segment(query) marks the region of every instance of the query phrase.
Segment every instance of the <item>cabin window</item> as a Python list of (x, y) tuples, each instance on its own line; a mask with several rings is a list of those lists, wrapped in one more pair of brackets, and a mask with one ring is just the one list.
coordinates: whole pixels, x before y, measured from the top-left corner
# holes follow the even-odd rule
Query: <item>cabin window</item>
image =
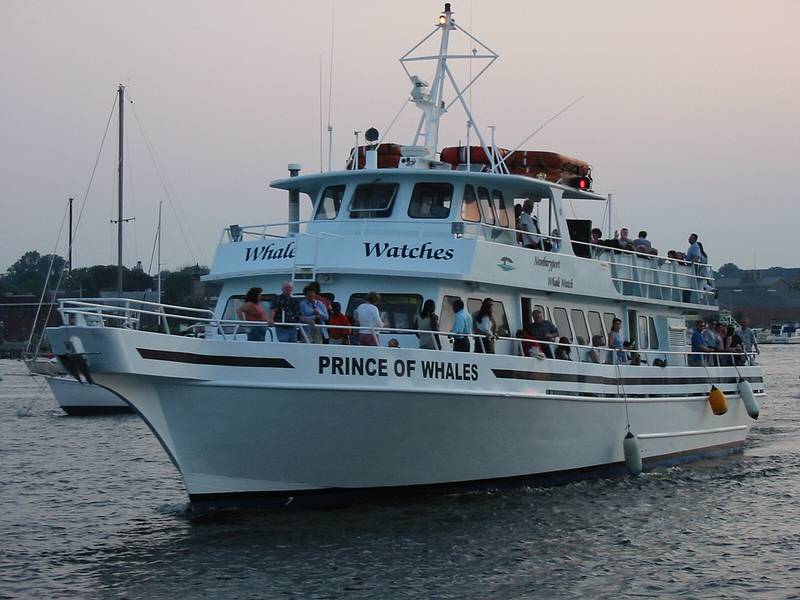
[(439, 322), (439, 330), (443, 332), (447, 332), (451, 330), (454, 322), (454, 318), (453, 303), (461, 297), (457, 296), (452, 296), (444, 295), (440, 309)]
[[(245, 295), (233, 295), (228, 298), (223, 312), (222, 319), (225, 320), (238, 320), (238, 317), (236, 313), (237, 310), (244, 302)], [(261, 304), (263, 309), (268, 312), (275, 294), (261, 294), (262, 300)]]
[(559, 337), (566, 337), (572, 342), (572, 333), (567, 315), (567, 312), (565, 308), (557, 307), (553, 309), (553, 323), (557, 329)]
[(381, 218), (390, 217), (392, 210), (394, 201), (398, 187), (398, 183), (372, 183), (368, 184), (362, 184), (357, 186), (350, 203), (350, 218)]
[[(599, 311), (588, 311), (588, 319), (591, 336), (598, 335), (604, 336), (602, 321)], [(590, 338), (587, 338), (587, 346), (590, 342)]]
[(658, 349), (659, 345), (657, 332), (654, 320), (652, 317), (648, 317), (649, 325), (649, 333), (650, 349)]
[(575, 342), (581, 345), (589, 345), (591, 342), (591, 338), (589, 334), (583, 311), (578, 309), (573, 309), (571, 312), (572, 323), (574, 328), (576, 337)]
[[(497, 335), (504, 337), (510, 337), (510, 330), (505, 310), (501, 301), (493, 300), (494, 307), (493, 312), (497, 329)], [(469, 298), (467, 301), (467, 310), (474, 319), (482, 304), (483, 299)]]
[(648, 321), (647, 317), (639, 315), (639, 322), (638, 332), (639, 336), (637, 340), (638, 348), (643, 349), (647, 349), (649, 346), (648, 325)]
[(323, 192), (319, 201), (315, 215), (315, 220), (331, 220), (337, 217), (342, 201), (345, 189), (344, 185), (328, 186)]
[(502, 192), (498, 190), (492, 190), (492, 199), (494, 207), (498, 220), (498, 224), (502, 227), (509, 227), (510, 222), (506, 203)]
[(613, 313), (603, 313), (603, 319), (605, 326), (606, 332), (610, 332), (612, 327), (612, 321), (618, 317)]
[[(383, 294), (379, 292), (381, 299), (378, 307), (384, 326), (391, 328), (412, 329), (421, 310), (422, 298), (419, 294), (397, 294), (391, 293)], [(347, 305), (346, 314), (352, 319), (355, 309), (365, 301), (367, 293), (356, 293), (351, 296)]]
[(480, 211), (473, 186), (467, 184), (464, 188), (462, 207), (462, 220), (470, 222), (480, 222), (481, 218)]
[(483, 187), (478, 187), (478, 195), (481, 213), (483, 222), (493, 226), (496, 221), (494, 210), (492, 206), (488, 190)]
[(409, 217), (416, 218), (445, 218), (449, 217), (453, 193), (453, 186), (448, 183), (418, 183), (414, 187), (408, 211)]

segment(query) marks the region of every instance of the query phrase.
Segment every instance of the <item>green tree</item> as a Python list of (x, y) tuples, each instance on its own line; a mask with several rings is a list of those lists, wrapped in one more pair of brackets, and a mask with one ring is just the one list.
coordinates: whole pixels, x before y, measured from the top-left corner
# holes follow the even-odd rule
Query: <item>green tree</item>
[(52, 263), (51, 280), (51, 285), (55, 286), (58, 277), (66, 262), (62, 256), (48, 254), (40, 255), (37, 251), (33, 250), (27, 252), (8, 269), (4, 279), (9, 292), (17, 294), (31, 294), (35, 295), (41, 293), (43, 287)]

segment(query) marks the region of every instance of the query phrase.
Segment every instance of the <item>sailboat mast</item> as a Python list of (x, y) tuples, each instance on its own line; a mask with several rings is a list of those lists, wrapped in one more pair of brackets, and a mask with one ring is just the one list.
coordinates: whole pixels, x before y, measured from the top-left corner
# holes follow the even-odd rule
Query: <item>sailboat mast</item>
[(162, 224), (162, 205), (163, 201), (159, 201), (157, 236), (158, 241), (157, 250), (157, 286), (158, 302), (162, 302), (162, 277), (161, 272), (162, 268), (161, 259), (161, 246)]
[(73, 235), (73, 198), (69, 198), (69, 234), (68, 257), (68, 273), (70, 276), (72, 271), (73, 265), (72, 257)]
[(119, 142), (118, 151), (118, 218), (117, 222), (118, 228), (118, 253), (117, 276), (117, 291), (121, 296), (123, 289), (123, 159), (124, 113), (124, 86), (120, 84), (118, 90), (118, 103), (119, 131), (118, 138)]

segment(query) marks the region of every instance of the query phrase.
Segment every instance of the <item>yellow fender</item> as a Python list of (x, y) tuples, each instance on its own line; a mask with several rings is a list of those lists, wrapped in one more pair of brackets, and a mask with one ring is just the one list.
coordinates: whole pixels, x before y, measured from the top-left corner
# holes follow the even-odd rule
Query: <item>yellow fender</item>
[(727, 399), (723, 392), (715, 386), (713, 384), (708, 396), (708, 400), (712, 410), (715, 415), (724, 415), (728, 410)]

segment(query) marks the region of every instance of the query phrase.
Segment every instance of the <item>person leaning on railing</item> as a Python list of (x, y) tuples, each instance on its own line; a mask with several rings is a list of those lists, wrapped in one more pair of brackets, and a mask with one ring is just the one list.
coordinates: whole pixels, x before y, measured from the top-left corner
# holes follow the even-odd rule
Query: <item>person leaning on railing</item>
[(275, 330), (277, 337), (280, 342), (297, 342), (297, 324), (299, 320), (299, 304), (296, 299), (292, 297), (293, 286), (289, 281), (282, 283), (281, 293), (275, 297), (272, 303), (272, 319), (276, 325)]
[(706, 345), (706, 340), (703, 334), (705, 327), (705, 323), (701, 320), (697, 320), (691, 338), (692, 354), (688, 354), (688, 362), (689, 366), (704, 366), (704, 359), (701, 353), (710, 353), (715, 352), (713, 348)]
[(247, 341), (265, 341), (267, 325), (271, 322), (261, 304), (261, 296), (262, 288), (256, 287), (249, 289), (242, 304), (236, 309), (237, 317), (243, 321), (256, 321), (266, 323), (262, 326), (250, 326), (247, 333)]
[(453, 302), (454, 321), (451, 331), (454, 336), (453, 347), (453, 351), (466, 352), (470, 352), (470, 341), (468, 336), (472, 333), (473, 328), (472, 317), (465, 308), (464, 302), (459, 298)]

